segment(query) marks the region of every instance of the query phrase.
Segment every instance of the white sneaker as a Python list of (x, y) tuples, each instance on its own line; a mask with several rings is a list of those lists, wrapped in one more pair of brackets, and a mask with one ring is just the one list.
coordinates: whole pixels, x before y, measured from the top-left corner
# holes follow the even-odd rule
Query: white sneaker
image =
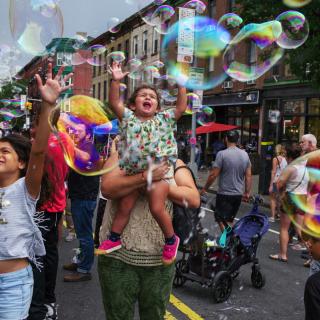
[(58, 304), (54, 303), (49, 303), (51, 304), (45, 304), (45, 305), (47, 308), (48, 309), (45, 320), (56, 320), (58, 319), (58, 315), (57, 311), (58, 307)]
[(271, 217), (268, 218), (269, 222), (274, 223), (275, 222), (275, 218)]
[(68, 242), (70, 242), (76, 239), (76, 234), (73, 232), (68, 232), (67, 236), (65, 237), (65, 241)]

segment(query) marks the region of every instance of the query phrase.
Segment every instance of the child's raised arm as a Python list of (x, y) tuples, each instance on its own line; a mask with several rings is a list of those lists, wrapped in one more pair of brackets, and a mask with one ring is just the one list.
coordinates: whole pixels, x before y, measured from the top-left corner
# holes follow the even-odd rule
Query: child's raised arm
[(187, 106), (187, 97), (186, 88), (184, 87), (178, 86), (178, 90), (177, 103), (175, 110), (175, 119), (178, 120), (183, 114), (186, 110)]
[(124, 106), (120, 98), (120, 81), (130, 72), (125, 72), (125, 73), (122, 71), (121, 64), (114, 61), (111, 67), (109, 65), (109, 72), (112, 76), (111, 84), (109, 92), (109, 100), (110, 106), (113, 111), (116, 115), (120, 122), (122, 119), (124, 110)]
[[(48, 121), (49, 115), (52, 109), (55, 107), (56, 101), (61, 93), (69, 89), (73, 85), (71, 84), (62, 88), (59, 82), (64, 69), (64, 67), (60, 68), (56, 76), (52, 79), (52, 64), (49, 64), (47, 74), (46, 82), (43, 86), (42, 80), (38, 74), (36, 74), (36, 78), (38, 86), (42, 99), (42, 104), (38, 127), (35, 138), (32, 145), (29, 162), (25, 179), (28, 192), (33, 198), (37, 198), (39, 194), (43, 172), (44, 162), (46, 152), (50, 133), (50, 129)], [(63, 78), (66, 82), (73, 74), (69, 74)]]

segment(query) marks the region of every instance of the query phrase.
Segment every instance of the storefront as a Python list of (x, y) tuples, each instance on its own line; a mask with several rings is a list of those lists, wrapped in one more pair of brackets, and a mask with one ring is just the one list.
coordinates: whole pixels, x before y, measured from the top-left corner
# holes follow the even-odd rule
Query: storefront
[(312, 133), (317, 137), (318, 143), (320, 140), (320, 91), (307, 86), (297, 85), (298, 86), (265, 88), (263, 95), (264, 118), (263, 131), (263, 138), (267, 141), (273, 141), (276, 143), (281, 143), (288, 144), (300, 141), (302, 136), (307, 133)]
[(239, 126), (238, 130), (240, 135), (240, 143), (245, 147), (247, 144), (258, 145), (259, 119), (259, 115), (260, 109), (259, 104), (260, 92), (257, 90), (252, 91), (206, 96), (204, 98), (203, 104), (212, 107), (215, 113), (217, 122)]

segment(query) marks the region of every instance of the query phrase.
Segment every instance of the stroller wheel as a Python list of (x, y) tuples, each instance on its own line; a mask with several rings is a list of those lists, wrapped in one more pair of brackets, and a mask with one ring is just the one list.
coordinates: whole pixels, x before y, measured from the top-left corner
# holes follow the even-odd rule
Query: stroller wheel
[(254, 288), (260, 289), (264, 286), (266, 281), (265, 277), (261, 272), (260, 270), (254, 267), (252, 269), (251, 277), (251, 281)]
[(226, 301), (229, 297), (231, 293), (232, 289), (232, 280), (231, 276), (228, 272), (224, 271), (221, 271), (217, 273), (217, 274), (214, 278), (212, 286), (212, 290), (213, 298), (214, 302), (219, 303)]
[(181, 274), (184, 273), (188, 273), (189, 271), (189, 267), (187, 261), (183, 259), (178, 261), (175, 266), (176, 268), (176, 270), (173, 282), (173, 286), (175, 287), (179, 287), (183, 286), (187, 279)]

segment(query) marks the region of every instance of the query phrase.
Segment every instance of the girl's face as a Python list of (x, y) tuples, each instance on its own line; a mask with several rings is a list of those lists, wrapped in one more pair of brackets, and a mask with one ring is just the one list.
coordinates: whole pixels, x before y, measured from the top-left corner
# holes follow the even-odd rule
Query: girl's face
[(11, 174), (20, 173), (20, 169), (21, 170), (25, 168), (25, 163), (19, 160), (19, 159), (18, 155), (10, 143), (6, 142), (0, 142), (0, 174)]
[(154, 116), (158, 108), (158, 104), (157, 95), (155, 91), (151, 89), (146, 88), (142, 88), (144, 89), (139, 90), (135, 100), (135, 104), (131, 105), (131, 109), (135, 112), (136, 115), (141, 117), (150, 119)]

